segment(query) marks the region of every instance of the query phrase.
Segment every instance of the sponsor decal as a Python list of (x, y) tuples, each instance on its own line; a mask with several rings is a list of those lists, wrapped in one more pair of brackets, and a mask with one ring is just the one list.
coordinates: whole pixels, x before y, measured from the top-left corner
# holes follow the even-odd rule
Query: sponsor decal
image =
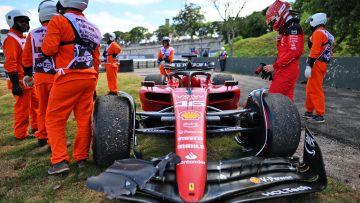
[(197, 123), (183, 123), (183, 127), (190, 128), (195, 128), (199, 127), (199, 124)]
[(189, 183), (189, 190), (190, 192), (194, 192), (195, 188), (195, 184), (193, 183)]
[(295, 179), (291, 176), (287, 176), (273, 177), (269, 176), (271, 177), (260, 177), (262, 178), (252, 177), (250, 178), (250, 182), (254, 183), (255, 184), (271, 182), (287, 180), (291, 180)]
[(178, 141), (203, 141), (203, 137), (178, 137)]
[(178, 145), (177, 149), (203, 149), (205, 148), (203, 144), (182, 144)]
[(183, 160), (178, 164), (183, 165), (192, 165), (190, 164), (196, 165), (194, 164), (199, 165), (204, 165), (206, 164), (205, 161), (199, 160)]
[(250, 183), (251, 182), (255, 184), (257, 184), (261, 183), (261, 180), (259, 178), (255, 177), (251, 177), (250, 179)]
[(198, 131), (184, 130), (179, 130), (179, 134), (201, 134), (202, 132), (203, 131)]
[(206, 106), (205, 101), (179, 101), (174, 103), (175, 107), (180, 107), (178, 106), (187, 107), (193, 107), (195, 106), (202, 107)]
[(190, 99), (188, 98), (195, 99), (204, 98), (204, 95), (177, 95), (176, 97), (180, 99)]
[(315, 147), (315, 140), (307, 133), (306, 132), (305, 140), (306, 144), (305, 142), (305, 149), (307, 153), (313, 155), (311, 156), (315, 156), (315, 150), (311, 148), (314, 147)]
[(294, 193), (302, 191), (311, 190), (312, 188), (308, 186), (300, 186), (296, 188), (286, 188), (282, 189), (269, 192), (261, 193), (261, 195), (269, 197), (269, 196), (273, 196), (285, 194)]
[(197, 158), (197, 156), (192, 152), (189, 153), (189, 154), (184, 157), (187, 159), (192, 160)]
[(180, 113), (179, 116), (182, 120), (199, 120), (202, 116), (203, 115), (199, 112), (195, 111), (184, 111)]

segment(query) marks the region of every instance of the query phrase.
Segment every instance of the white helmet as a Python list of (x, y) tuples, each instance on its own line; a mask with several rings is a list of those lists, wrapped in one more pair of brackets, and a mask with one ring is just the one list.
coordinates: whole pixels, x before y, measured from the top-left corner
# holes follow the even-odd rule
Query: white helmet
[(114, 41), (116, 37), (117, 36), (113, 33), (106, 33), (105, 32), (104, 37), (108, 37), (111, 41)]
[(305, 22), (305, 23), (309, 23), (311, 27), (315, 27), (319, 25), (325, 25), (327, 21), (327, 18), (326, 13), (317, 13), (315, 14), (314, 14), (308, 18)]
[(221, 47), (221, 51), (225, 51), (225, 48), (223, 47)]
[(13, 27), (14, 25), (14, 19), (17, 17), (26, 17), (30, 20), (31, 13), (25, 10), (14, 9), (10, 11), (5, 15), (5, 16), (7, 23), (10, 26), (8, 27)]
[(170, 44), (170, 38), (166, 36), (164, 37), (163, 37), (162, 41), (168, 41)]
[(88, 4), (88, 0), (59, 0), (60, 4), (65, 8), (73, 8), (78, 9), (82, 11), (83, 11), (87, 8)]
[(53, 16), (58, 15), (59, 15), (56, 8), (56, 3), (54, 1), (50, 0), (45, 0), (41, 2), (38, 7), (39, 17), (40, 22), (49, 21)]

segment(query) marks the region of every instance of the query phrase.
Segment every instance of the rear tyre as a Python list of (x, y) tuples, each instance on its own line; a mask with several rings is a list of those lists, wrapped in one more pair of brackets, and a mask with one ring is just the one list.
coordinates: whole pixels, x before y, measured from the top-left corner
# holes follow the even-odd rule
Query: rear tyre
[(234, 80), (233, 76), (228, 74), (218, 74), (214, 75), (212, 80), (214, 85), (224, 85), (225, 83), (225, 81)]
[(298, 147), (301, 133), (301, 120), (297, 108), (286, 96), (279, 94), (264, 94), (263, 98), (264, 100), (264, 109), (267, 116), (268, 124), (268, 134), (266, 138), (265, 125), (265, 119), (262, 112), (260, 112), (259, 105), (251, 105), (251, 108), (258, 112), (257, 115), (260, 118), (257, 118), (258, 122), (254, 125), (245, 122), (245, 125), (241, 125), (244, 127), (254, 127), (259, 129), (255, 134), (251, 133), (246, 134), (242, 132), (242, 136), (255, 148), (259, 151), (263, 146), (266, 139), (266, 145), (264, 149), (261, 153), (262, 156), (270, 157), (281, 156), (292, 156)]
[(93, 147), (93, 158), (96, 164), (101, 165), (111, 165), (116, 160), (127, 158), (129, 158), (133, 126), (133, 117), (129, 101), (123, 97), (112, 95), (97, 97), (94, 110), (94, 135), (92, 149)]
[(167, 84), (165, 83), (166, 81), (164, 76), (160, 74), (149, 74), (151, 75), (147, 75), (144, 80), (145, 81), (154, 81), (156, 85), (163, 85)]

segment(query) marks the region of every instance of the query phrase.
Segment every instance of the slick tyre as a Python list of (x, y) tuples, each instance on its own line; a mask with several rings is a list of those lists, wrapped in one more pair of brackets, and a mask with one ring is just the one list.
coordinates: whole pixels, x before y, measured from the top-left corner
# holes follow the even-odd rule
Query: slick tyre
[(94, 129), (93, 146), (92, 144), (93, 154), (93, 158), (96, 164), (106, 166), (110, 165), (116, 160), (129, 158), (133, 126), (133, 118), (129, 101), (123, 97), (114, 95), (105, 95), (97, 98), (95, 105), (93, 123)]
[(301, 131), (301, 122), (300, 117), (298, 111), (296, 107), (286, 96), (279, 94), (264, 94), (264, 106), (266, 113), (269, 125), (269, 131), (267, 141), (267, 149), (265, 155), (270, 157), (281, 156), (289, 156), (293, 155), (298, 147), (300, 139)]
[[(247, 128), (255, 128), (255, 132), (242, 132), (240, 137), (246, 148), (252, 149), (252, 155), (255, 155), (267, 157), (286, 156), (290, 156), (294, 154), (299, 144), (301, 132), (301, 123), (298, 111), (294, 104), (285, 96), (280, 94), (274, 94), (264, 93), (263, 97), (264, 103), (264, 113), (262, 110), (262, 103), (260, 94), (258, 90), (254, 90), (249, 96), (245, 108), (251, 110), (252, 114), (245, 114), (241, 119), (240, 126)], [(267, 125), (268, 131), (265, 130)]]
[(212, 80), (214, 85), (224, 85), (225, 83), (225, 81), (234, 80), (233, 76), (228, 74), (218, 74), (214, 75)]
[(165, 77), (163, 75), (159, 74), (149, 74), (151, 75), (147, 75), (144, 80), (145, 81), (154, 81), (156, 85), (165, 85)]

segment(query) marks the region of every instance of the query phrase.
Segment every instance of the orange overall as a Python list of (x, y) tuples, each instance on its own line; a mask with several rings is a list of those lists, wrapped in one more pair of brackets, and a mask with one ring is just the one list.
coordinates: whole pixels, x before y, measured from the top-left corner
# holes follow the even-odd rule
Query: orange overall
[[(67, 143), (65, 130), (67, 121), (71, 112), (74, 111), (74, 115), (76, 120), (78, 129), (76, 134), (72, 158), (77, 161), (83, 160), (88, 158), (92, 132), (91, 129), (91, 118), (93, 107), (93, 94), (94, 94), (100, 61), (100, 48), (99, 44), (89, 57), (92, 56), (93, 68), (75, 69), (65, 69), (74, 58), (74, 45), (75, 33), (69, 21), (63, 16), (54, 16), (50, 21), (47, 28), (47, 33), (45, 37), (41, 48), (43, 53), (48, 56), (54, 56), (56, 67), (58, 74), (55, 75), (53, 87), (51, 89), (48, 103), (50, 104), (47, 109), (46, 116), (46, 127), (50, 146), (52, 151), (51, 159), (52, 165), (64, 161), (70, 162), (70, 157), (67, 152)], [(81, 12), (70, 10), (63, 15), (69, 14), (84, 18), (84, 16)], [(74, 42), (72, 43), (63, 43), (65, 42)]]
[(121, 47), (114, 41), (112, 42), (111, 42), (107, 49), (107, 61), (104, 65), (106, 70), (106, 74), (107, 78), (109, 91), (117, 94), (118, 90), (117, 78), (117, 74), (119, 66), (117, 63), (116, 58), (113, 57), (113, 55), (117, 55), (120, 54), (121, 50)]
[[(47, 139), (47, 133), (45, 125), (45, 119), (46, 111), (48, 104), (49, 95), (54, 81), (54, 74), (45, 73), (37, 72), (35, 71), (34, 77), (35, 81), (35, 85), (36, 91), (39, 101), (38, 118), (37, 116), (38, 124), (38, 130), (35, 134), (36, 138), (39, 139)], [(24, 68), (25, 67), (32, 67), (34, 66), (33, 61), (33, 46), (31, 41), (32, 37), (30, 32), (28, 35), (23, 53), (22, 60)], [(42, 26), (47, 26), (48, 22), (44, 22)]]
[[(170, 63), (172, 62), (174, 58), (174, 54), (175, 52), (173, 48), (171, 47), (166, 47), (168, 48), (163, 47), (159, 50), (158, 55), (158, 61), (160, 61), (164, 60), (165, 57), (167, 57)], [(165, 76), (166, 76), (165, 70), (163, 65), (161, 63), (160, 66), (160, 73)], [(172, 71), (167, 71), (168, 73)]]
[[(38, 102), (36, 94), (34, 88), (29, 88), (24, 86), (22, 81), (24, 76), (24, 72), (22, 66), (22, 55), (23, 51), (22, 47), (16, 39), (9, 35), (8, 35), (4, 42), (3, 47), (5, 57), (5, 61), (4, 65), (5, 71), (9, 74), (18, 73), (19, 77), (19, 81), (23, 92), (21, 96), (14, 96), (15, 100), (14, 109), (14, 136), (18, 139), (25, 139), (28, 135), (29, 115), (30, 117), (31, 125), (31, 129), (35, 130), (38, 128), (37, 121), (37, 114)], [(19, 38), (24, 39), (22, 33), (12, 28), (11, 28), (9, 33), (15, 33)], [(9, 79), (7, 82), (8, 86), (8, 89), (12, 90), (12, 85)]]
[[(316, 60), (311, 70), (311, 77), (308, 79), (306, 87), (306, 97), (305, 106), (307, 112), (311, 112), (315, 111), (318, 116), (323, 116), (325, 112), (325, 98), (322, 86), (323, 82), (327, 69), (327, 65), (324, 61)], [(309, 57), (314, 58), (318, 58), (323, 51), (324, 51), (325, 47), (324, 45), (328, 42), (328, 38), (321, 30), (325, 28), (319, 27), (313, 32), (312, 37), (312, 45)]]

